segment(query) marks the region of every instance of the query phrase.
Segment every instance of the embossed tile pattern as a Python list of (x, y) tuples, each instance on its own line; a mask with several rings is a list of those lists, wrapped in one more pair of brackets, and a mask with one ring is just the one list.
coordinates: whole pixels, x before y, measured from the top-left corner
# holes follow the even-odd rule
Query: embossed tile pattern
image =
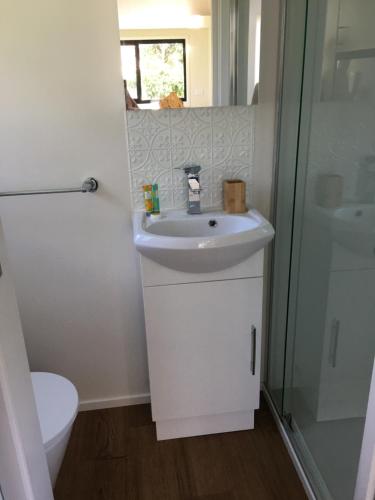
[(362, 102), (351, 101), (347, 102), (342, 101), (336, 102), (318, 102), (314, 104), (311, 115), (311, 130), (307, 174), (306, 193), (309, 200), (314, 201), (316, 196), (315, 189), (317, 176), (324, 174), (337, 174), (343, 176), (344, 180), (343, 185), (344, 189), (343, 196), (346, 201), (355, 200), (357, 196), (357, 184), (359, 165), (366, 155), (375, 155), (375, 138), (374, 134), (375, 122), (374, 107)]
[(204, 108), (154, 111), (150, 110), (140, 110), (128, 112), (127, 117), (129, 141), (130, 173), (133, 208), (143, 209), (142, 185), (149, 183), (158, 183), (161, 208), (185, 208), (187, 193), (185, 185), (184, 173), (177, 168), (189, 163), (194, 163), (202, 166), (201, 177), (202, 188), (201, 201), (203, 208), (222, 207), (222, 180), (237, 178), (247, 182), (247, 200), (250, 201), (254, 147), (255, 108), (248, 106), (238, 106), (234, 107)]

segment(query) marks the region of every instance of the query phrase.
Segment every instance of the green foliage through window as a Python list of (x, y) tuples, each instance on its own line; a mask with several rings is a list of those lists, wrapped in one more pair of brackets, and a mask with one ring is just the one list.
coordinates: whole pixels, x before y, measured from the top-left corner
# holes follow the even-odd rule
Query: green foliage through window
[(130, 41), (122, 42), (121, 53), (122, 59), (123, 75), (127, 82), (127, 87), (130, 94), (137, 102), (147, 102), (161, 99), (173, 91), (182, 99), (186, 100), (186, 75), (185, 44), (185, 40), (155, 40), (149, 41)]

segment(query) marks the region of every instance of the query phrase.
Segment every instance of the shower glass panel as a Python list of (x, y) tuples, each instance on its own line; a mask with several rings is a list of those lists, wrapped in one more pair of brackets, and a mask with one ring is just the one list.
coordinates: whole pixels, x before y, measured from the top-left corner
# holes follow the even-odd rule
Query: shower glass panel
[[(276, 237), (273, 286), (274, 290), (270, 350), (268, 389), (285, 422), (289, 434), (318, 498), (330, 500), (353, 500), (375, 350), (375, 69), (375, 2), (371, 0), (308, 0), (306, 7), (302, 89), (296, 138), (283, 136), (283, 108), (281, 121), (278, 194), (275, 213), (284, 206), (284, 215), (276, 226), (279, 236), (279, 244)], [(287, 289), (287, 299), (278, 297), (277, 280), (282, 265), (287, 266), (282, 283)], [(291, 259), (281, 262), (280, 251), (286, 253), (289, 244)], [(280, 239), (280, 231), (288, 222), (289, 211), (290, 241), (287, 230)], [(281, 318), (280, 303), (286, 313), (285, 324), (276, 321)], [(286, 23), (286, 60), (288, 60), (288, 21)], [(284, 194), (287, 189), (293, 189), (292, 201)], [(291, 108), (283, 93), (283, 107)], [(285, 149), (293, 162), (285, 163)], [(294, 76), (290, 73), (284, 77), (284, 82)], [(284, 182), (289, 177), (289, 188)], [(281, 370), (281, 358), (285, 361)]]
[(274, 212), (273, 222), (277, 229), (273, 243), (273, 269), (271, 321), (271, 334), (269, 340), (269, 346), (267, 388), (279, 413), (282, 413), (284, 385), (286, 332), (289, 279), (289, 268), (293, 227), (291, 223), (293, 216), (297, 153), (302, 86), (304, 49), (305, 39), (305, 22), (307, 11), (307, 2), (303, 0), (290, 0), (283, 3), (283, 18), (282, 23), (284, 34), (284, 49), (281, 64), (283, 68), (281, 80), (282, 92), (280, 107), (278, 165), (276, 182), (277, 186), (273, 212)]

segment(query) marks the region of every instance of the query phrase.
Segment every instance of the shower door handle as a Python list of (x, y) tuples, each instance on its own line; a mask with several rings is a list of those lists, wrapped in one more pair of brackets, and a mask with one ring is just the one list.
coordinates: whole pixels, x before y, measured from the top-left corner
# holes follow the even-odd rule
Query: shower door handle
[(251, 327), (251, 371), (252, 375), (255, 375), (256, 367), (256, 328), (253, 324)]
[(335, 369), (337, 362), (337, 353), (338, 341), (340, 329), (340, 321), (335, 318), (334, 318), (332, 322), (331, 331), (331, 336), (329, 354), (329, 361), (333, 369), (334, 367)]

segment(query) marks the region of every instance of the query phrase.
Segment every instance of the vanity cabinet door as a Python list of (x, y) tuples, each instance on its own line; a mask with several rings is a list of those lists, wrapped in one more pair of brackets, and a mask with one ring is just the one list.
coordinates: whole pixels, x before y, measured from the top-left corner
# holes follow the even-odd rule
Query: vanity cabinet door
[(363, 270), (349, 270), (332, 272), (330, 277), (326, 316), (326, 323), (318, 401), (317, 420), (326, 420), (364, 417), (366, 413), (369, 389), (374, 360), (373, 355), (375, 348), (375, 338), (373, 325), (374, 309), (375, 270), (370, 268)]
[(144, 288), (145, 311), (153, 419), (161, 420), (253, 410), (259, 406), (261, 341), (262, 293), (262, 278), (252, 278), (217, 282), (194, 283)]

